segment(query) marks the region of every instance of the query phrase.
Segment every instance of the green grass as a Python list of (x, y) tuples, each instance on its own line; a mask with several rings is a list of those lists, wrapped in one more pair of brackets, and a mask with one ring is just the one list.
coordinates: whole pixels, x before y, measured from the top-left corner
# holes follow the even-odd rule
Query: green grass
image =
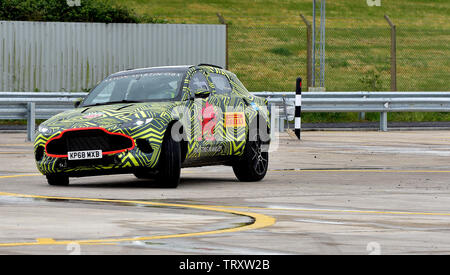
[[(169, 0), (165, 1), (155, 0), (113, 0), (116, 2), (125, 4), (133, 8), (139, 13), (146, 13), (158, 17), (166, 18), (175, 23), (207, 23), (214, 24), (218, 22), (216, 15), (218, 11), (229, 21), (235, 25), (256, 26), (291, 25), (296, 23), (301, 24), (299, 13), (303, 13), (311, 20), (312, 0), (254, 0), (250, 1), (234, 0)], [(334, 27), (360, 27), (360, 18), (372, 26), (385, 26), (386, 23), (383, 18), (384, 14), (388, 14), (398, 25), (411, 26), (417, 26), (442, 27), (442, 23), (448, 26), (448, 14), (450, 14), (450, 8), (448, 0), (398, 0), (394, 1), (382, 0), (382, 7), (368, 7), (365, 0), (341, 0), (339, 1), (327, 1), (327, 11), (328, 23)]]
[[(375, 72), (379, 77), (381, 90), (390, 90), (390, 29), (384, 18), (386, 13), (397, 26), (397, 53), (398, 89), (405, 91), (450, 91), (450, 0), (400, 0), (392, 1), (382, 0), (382, 7), (368, 7), (365, 0), (341, 0), (339, 1), (327, 1), (326, 68), (326, 90), (331, 91), (353, 91), (370, 90), (370, 85), (360, 80), (368, 77)], [(308, 20), (312, 20), (312, 0), (306, 0), (192, 0), (188, 1), (176, 0), (165, 1), (155, 0), (112, 0), (130, 7), (140, 14), (146, 14), (167, 20), (171, 23), (185, 23), (218, 24), (216, 13), (220, 13), (229, 24), (229, 69), (237, 74), (250, 91), (293, 91), (296, 76), (306, 76), (306, 29), (299, 15), (303, 13)], [(450, 120), (450, 115), (441, 113), (413, 114), (398, 113), (389, 116), (390, 120), (406, 121), (415, 120)], [(357, 120), (357, 114), (307, 114), (305, 121), (328, 120), (352, 121)], [(367, 115), (368, 120), (377, 120), (376, 115)]]
[[(0, 120), (0, 125), (25, 125), (27, 124), (27, 120)], [(41, 119), (37, 119), (36, 121), (36, 125), (38, 125), (45, 121), (46, 120)]]
[[(383, 14), (388, 14), (397, 26), (398, 34), (398, 90), (449, 90), (450, 52), (450, 2), (446, 0), (400, 0), (392, 1), (382, 0), (382, 7), (368, 7), (365, 0), (327, 1), (327, 41), (326, 90), (365, 90), (364, 86), (359, 80), (367, 71), (376, 70), (382, 77), (383, 89), (388, 90), (390, 86), (390, 30)], [(167, 19), (172, 23), (218, 23), (216, 13), (221, 13), (230, 24), (229, 33), (229, 69), (237, 73), (250, 90), (255, 91), (263, 89), (275, 91), (292, 90), (292, 82), (298, 75), (306, 76), (306, 31), (299, 14), (303, 13), (311, 21), (312, 0), (256, 0), (252, 1), (230, 0), (192, 0), (188, 1), (174, 0), (169, 1), (149, 0), (112, 0), (131, 7), (138, 13)]]

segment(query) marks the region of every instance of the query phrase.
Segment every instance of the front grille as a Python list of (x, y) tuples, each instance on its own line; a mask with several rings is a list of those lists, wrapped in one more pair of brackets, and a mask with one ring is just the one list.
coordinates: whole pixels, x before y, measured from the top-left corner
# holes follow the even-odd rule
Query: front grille
[(60, 136), (50, 140), (46, 146), (47, 154), (59, 157), (63, 157), (67, 156), (68, 152), (75, 151), (102, 150), (103, 153), (116, 153), (120, 151), (124, 151), (128, 149), (132, 149), (134, 146), (133, 140), (129, 137), (123, 135), (111, 133), (101, 129), (93, 129), (85, 130), (79, 129), (81, 130), (71, 130), (64, 132)]

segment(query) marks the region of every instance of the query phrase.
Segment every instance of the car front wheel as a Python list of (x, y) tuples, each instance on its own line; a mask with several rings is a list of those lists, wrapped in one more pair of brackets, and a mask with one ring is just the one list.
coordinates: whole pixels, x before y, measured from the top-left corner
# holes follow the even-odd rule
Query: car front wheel
[(170, 188), (175, 188), (179, 185), (181, 172), (181, 147), (180, 142), (175, 141), (172, 137), (169, 130), (169, 132), (164, 139), (160, 156), (159, 166), (159, 170), (157, 174), (157, 179), (160, 184), (165, 187)]
[(52, 186), (68, 186), (69, 184), (69, 177), (65, 175), (57, 174), (53, 174), (55, 175), (48, 175), (46, 176), (48, 184)]

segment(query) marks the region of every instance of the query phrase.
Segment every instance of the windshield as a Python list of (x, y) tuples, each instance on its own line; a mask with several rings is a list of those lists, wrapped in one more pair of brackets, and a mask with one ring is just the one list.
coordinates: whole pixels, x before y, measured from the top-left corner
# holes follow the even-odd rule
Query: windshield
[(146, 73), (140, 73), (110, 77), (101, 82), (85, 99), (82, 106), (103, 105), (107, 104), (133, 102), (164, 101), (171, 100), (175, 100), (178, 96), (180, 92), (180, 87), (184, 73), (180, 72), (148, 72)]

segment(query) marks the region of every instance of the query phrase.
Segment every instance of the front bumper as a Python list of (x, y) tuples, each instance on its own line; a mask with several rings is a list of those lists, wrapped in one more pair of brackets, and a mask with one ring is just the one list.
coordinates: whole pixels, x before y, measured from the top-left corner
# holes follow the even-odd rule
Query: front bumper
[[(148, 136), (137, 135), (137, 136), (130, 135), (124, 131), (115, 131), (115, 134), (125, 135), (133, 140), (133, 144), (137, 145), (132, 148), (118, 152), (106, 152), (101, 159), (89, 160), (69, 160), (66, 155), (59, 155), (49, 154), (46, 149), (48, 142), (56, 137), (61, 136), (61, 132), (48, 137), (40, 134), (36, 137), (35, 146), (35, 155), (37, 168), (43, 175), (58, 174), (65, 174), (71, 176), (79, 176), (102, 175), (121, 173), (131, 173), (137, 170), (144, 168), (149, 170), (155, 168), (158, 162), (159, 158), (162, 139), (157, 136), (149, 134)], [(151, 150), (149, 150), (145, 144), (150, 146)]]

